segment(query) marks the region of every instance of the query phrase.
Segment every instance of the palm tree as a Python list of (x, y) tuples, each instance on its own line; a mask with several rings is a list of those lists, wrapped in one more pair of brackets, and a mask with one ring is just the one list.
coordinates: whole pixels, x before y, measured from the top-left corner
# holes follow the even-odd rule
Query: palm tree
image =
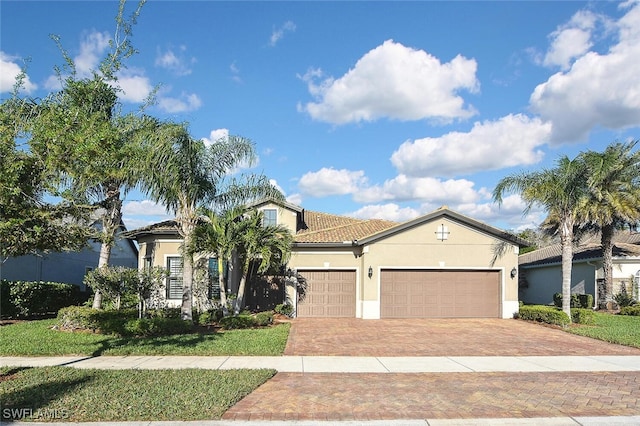
[(265, 273), (269, 268), (286, 264), (290, 256), (293, 237), (289, 229), (282, 225), (263, 225), (263, 214), (258, 211), (253, 211), (239, 222), (239, 229), (242, 240), (241, 250), (242, 268), (242, 273), (234, 308), (234, 313), (238, 314), (244, 307), (245, 290), (252, 262), (258, 262), (257, 273)]
[(148, 141), (150, 153), (143, 179), (142, 189), (149, 195), (151, 199), (162, 204), (170, 211), (175, 213), (179, 233), (183, 239), (183, 290), (181, 316), (183, 320), (192, 320), (193, 254), (188, 249), (192, 244), (193, 235), (199, 220), (198, 208), (206, 205), (223, 206), (239, 205), (256, 198), (271, 197), (282, 200), (284, 196), (262, 175), (243, 175), (229, 178), (230, 174), (241, 165), (250, 164), (255, 160), (254, 145), (250, 140), (235, 136), (220, 140), (208, 146), (201, 140), (192, 139), (185, 125), (173, 124), (163, 126), (154, 139)]
[(192, 254), (199, 253), (216, 258), (218, 271), (218, 282), (220, 290), (220, 302), (222, 306), (224, 316), (228, 316), (228, 312), (227, 298), (223, 270), (226, 261), (228, 265), (232, 265), (232, 255), (235, 248), (241, 244), (241, 235), (237, 232), (238, 228), (237, 223), (240, 219), (245, 209), (238, 207), (233, 207), (217, 213), (209, 209), (204, 209), (200, 217), (201, 219), (195, 231), (191, 249), (190, 250)]
[(621, 229), (627, 226), (636, 224), (640, 219), (640, 151), (632, 152), (638, 141), (634, 141), (626, 143), (612, 143), (602, 152), (589, 151), (579, 154), (580, 161), (584, 162), (587, 172), (587, 181), (588, 192), (578, 209), (582, 226), (599, 230), (601, 234), (601, 244), (603, 255), (604, 287), (604, 297), (599, 302), (600, 308), (605, 308), (607, 303), (612, 300), (613, 292), (613, 239), (616, 229)]
[(557, 218), (562, 250), (562, 278), (563, 310), (571, 319), (570, 304), (571, 276), (573, 249), (574, 228), (577, 223), (577, 208), (584, 194), (584, 166), (582, 162), (577, 160), (571, 160), (565, 156), (559, 159), (555, 168), (531, 172), (525, 172), (508, 176), (499, 181), (493, 192), (493, 199), (501, 204), (505, 192), (517, 192), (527, 204), (524, 213), (528, 213), (534, 205), (539, 205), (545, 208), (549, 216)]

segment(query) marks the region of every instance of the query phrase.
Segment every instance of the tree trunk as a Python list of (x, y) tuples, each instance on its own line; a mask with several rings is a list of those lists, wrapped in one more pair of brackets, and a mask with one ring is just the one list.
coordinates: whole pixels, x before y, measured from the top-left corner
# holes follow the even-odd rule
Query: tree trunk
[[(112, 248), (115, 242), (115, 235), (121, 224), (122, 218), (122, 201), (120, 198), (120, 188), (116, 185), (112, 185), (106, 189), (106, 198), (103, 203), (106, 210), (102, 218), (101, 245), (98, 268), (105, 267), (109, 265)], [(100, 309), (102, 304), (102, 295), (100, 291), (96, 290), (94, 296), (92, 307), (96, 309)]]
[(246, 284), (250, 263), (247, 259), (243, 265), (242, 276), (239, 284), (237, 297), (235, 301), (235, 305), (234, 312), (237, 316), (244, 307), (244, 300)]
[(224, 260), (220, 254), (218, 254), (217, 262), (218, 274), (218, 279), (220, 291), (220, 299), (222, 307), (223, 312), (223, 316), (228, 316), (229, 310), (227, 304), (226, 290), (224, 278)]
[[(108, 267), (112, 247), (113, 246), (106, 242), (102, 242), (99, 257), (98, 268)], [(100, 290), (96, 289), (94, 294), (94, 298), (92, 308), (97, 309), (101, 309), (103, 299), (102, 294)]]
[(572, 269), (573, 247), (573, 223), (569, 220), (565, 220), (561, 225), (561, 236), (562, 258), (562, 309), (569, 317), (570, 322), (571, 320), (571, 312), (570, 308), (571, 298), (571, 283)]
[(611, 223), (602, 227), (601, 234), (601, 244), (603, 260), (604, 286), (604, 300), (599, 300), (599, 307), (602, 309), (606, 309), (608, 304), (613, 301), (613, 272), (612, 274), (613, 266), (613, 241), (614, 227)]
[(184, 232), (183, 265), (183, 288), (181, 312), (181, 319), (187, 321), (192, 321), (193, 291), (193, 257), (186, 248), (190, 245), (194, 227), (188, 225), (183, 228)]

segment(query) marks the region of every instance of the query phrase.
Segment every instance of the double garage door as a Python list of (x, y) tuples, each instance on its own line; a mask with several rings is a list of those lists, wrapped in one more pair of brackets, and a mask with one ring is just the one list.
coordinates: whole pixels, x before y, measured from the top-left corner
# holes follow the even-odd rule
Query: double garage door
[[(380, 318), (451, 318), (500, 317), (500, 272), (494, 271), (445, 270), (382, 270), (380, 276)], [(356, 317), (356, 272), (345, 270), (308, 270), (298, 272), (307, 280), (307, 289), (304, 299), (298, 302), (297, 317)]]
[(498, 271), (436, 270), (381, 270), (381, 318), (453, 318), (500, 317), (500, 275)]

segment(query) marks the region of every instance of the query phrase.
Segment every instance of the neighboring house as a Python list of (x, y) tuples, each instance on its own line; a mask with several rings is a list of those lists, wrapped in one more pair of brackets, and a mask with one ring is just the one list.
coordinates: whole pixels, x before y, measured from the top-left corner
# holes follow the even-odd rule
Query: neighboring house
[[(77, 252), (52, 252), (35, 255), (30, 255), (8, 258), (2, 266), (2, 279), (13, 281), (42, 281), (66, 283), (77, 285), (84, 290), (83, 280), (86, 273), (91, 270), (97, 268), (101, 243), (93, 239), (88, 242), (87, 247)], [(136, 268), (138, 261), (138, 250), (133, 241), (126, 239), (117, 239), (111, 253), (109, 264), (113, 266), (122, 266)], [(126, 231), (123, 224), (122, 231)]]
[[(560, 244), (556, 244), (524, 254), (519, 257), (520, 285), (521, 300), (526, 303), (539, 304), (552, 304), (554, 294), (562, 291), (562, 284), (561, 249)], [(602, 264), (602, 252), (599, 234), (580, 242), (574, 250), (571, 285), (571, 294), (590, 294), (594, 296), (594, 305), (598, 307), (598, 301), (602, 296), (602, 286), (604, 282), (604, 276)], [(614, 237), (613, 266), (614, 295), (622, 291), (623, 285), (628, 294), (638, 299), (637, 284), (640, 277), (640, 233), (632, 233), (627, 231), (619, 233)]]
[[(518, 309), (517, 265), (519, 248), (528, 245), (525, 241), (503, 231), (444, 208), (405, 223), (399, 223), (376, 219), (364, 220), (305, 210), (298, 206), (267, 200), (250, 206), (264, 212), (265, 223), (285, 225), (295, 235), (291, 258), (286, 269), (295, 272), (307, 282), (306, 294), (299, 302), (294, 277), (285, 278), (287, 292), (280, 297), (292, 303), (298, 317), (350, 317), (363, 318), (488, 317), (511, 318)], [(171, 273), (165, 292), (169, 302), (179, 306), (181, 298), (180, 267), (180, 238), (172, 220), (128, 232), (128, 237), (136, 239), (140, 247), (139, 266), (167, 266)], [(239, 277), (232, 269), (227, 276), (231, 293), (236, 288)]]

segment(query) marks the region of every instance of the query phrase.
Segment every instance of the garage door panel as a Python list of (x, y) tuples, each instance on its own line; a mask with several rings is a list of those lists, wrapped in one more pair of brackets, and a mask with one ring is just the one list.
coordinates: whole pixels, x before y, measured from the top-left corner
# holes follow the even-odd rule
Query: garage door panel
[(355, 290), (356, 276), (355, 271), (320, 270), (322, 271), (298, 271), (307, 281), (307, 292), (305, 298), (298, 303), (297, 314), (300, 317), (355, 317), (356, 299)]
[(498, 271), (408, 270), (381, 270), (381, 318), (470, 317), (500, 317), (500, 276)]

